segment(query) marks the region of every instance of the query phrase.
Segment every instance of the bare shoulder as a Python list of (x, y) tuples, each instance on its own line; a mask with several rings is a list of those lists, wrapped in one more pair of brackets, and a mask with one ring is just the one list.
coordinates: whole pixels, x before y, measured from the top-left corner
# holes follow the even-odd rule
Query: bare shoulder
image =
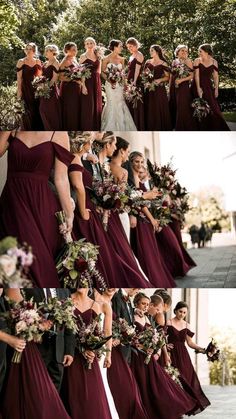
[(199, 57), (194, 60), (194, 65), (199, 65), (201, 61)]
[(215, 67), (216, 66), (218, 69), (218, 64), (217, 60), (213, 59), (213, 63)]
[(171, 319), (167, 320), (166, 324), (169, 325), (171, 325), (171, 320), (169, 320)]
[(193, 65), (192, 60), (188, 58), (187, 57), (186, 64), (191, 68)]
[(65, 56), (60, 63), (59, 66), (60, 68), (64, 68), (66, 66), (67, 62), (67, 58)]
[(53, 65), (58, 71), (60, 66), (60, 65), (58, 60), (55, 60), (54, 64)]
[(55, 131), (54, 136), (53, 134), (53, 139), (52, 141), (60, 145), (68, 150), (69, 150), (69, 137), (66, 131)]
[(17, 61), (17, 68), (21, 68), (23, 66), (24, 62), (24, 58), (20, 59)]
[(137, 53), (137, 57), (140, 62), (143, 62), (144, 58), (143, 54), (141, 53), (143, 52), (138, 51)]
[(102, 305), (103, 313), (109, 315), (113, 314), (112, 313), (112, 309), (110, 305), (111, 304), (106, 303), (108, 302), (103, 302)]

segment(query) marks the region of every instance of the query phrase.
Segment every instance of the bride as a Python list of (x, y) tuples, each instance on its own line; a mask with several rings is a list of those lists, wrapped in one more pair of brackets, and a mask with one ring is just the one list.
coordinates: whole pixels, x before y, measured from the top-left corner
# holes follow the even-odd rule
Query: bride
[(108, 49), (112, 51), (109, 55), (105, 57), (102, 63), (102, 77), (106, 80), (105, 87), (107, 102), (103, 110), (102, 114), (102, 118), (101, 129), (105, 131), (136, 131), (137, 129), (127, 106), (124, 99), (123, 92), (123, 85), (118, 82), (112, 82), (108, 80), (108, 71), (117, 72), (115, 71), (122, 72), (124, 69), (124, 58), (119, 55), (121, 52), (123, 47), (121, 41), (117, 40), (111, 40)]

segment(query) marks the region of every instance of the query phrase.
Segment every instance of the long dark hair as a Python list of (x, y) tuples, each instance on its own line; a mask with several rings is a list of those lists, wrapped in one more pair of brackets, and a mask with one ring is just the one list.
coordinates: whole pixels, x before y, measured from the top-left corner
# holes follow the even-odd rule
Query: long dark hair
[(155, 50), (157, 52), (160, 59), (168, 64), (168, 63), (165, 57), (162, 49), (160, 45), (154, 44), (155, 45), (151, 45), (151, 48)]
[(133, 161), (136, 157), (142, 157), (143, 159), (143, 155), (142, 153), (137, 151), (132, 151), (134, 152), (130, 153), (129, 159), (127, 163), (127, 166), (125, 167), (128, 171), (128, 183), (131, 187), (135, 187), (135, 182), (134, 178), (132, 165)]
[(114, 51), (114, 48), (119, 46), (119, 44), (122, 44), (122, 41), (116, 39), (112, 39), (109, 43), (108, 49), (111, 51)]
[(121, 137), (117, 136), (116, 139), (117, 140), (116, 145), (116, 149), (114, 153), (113, 154), (114, 157), (116, 157), (121, 149), (126, 150), (129, 146), (129, 142)]
[(189, 309), (188, 304), (186, 302), (182, 301), (181, 301), (177, 303), (174, 309), (174, 311), (175, 315), (177, 310), (178, 311), (180, 309), (185, 308)]
[(209, 54), (211, 56), (213, 56), (213, 51), (211, 45), (207, 43), (203, 44), (199, 46), (199, 50), (201, 49), (205, 52)]

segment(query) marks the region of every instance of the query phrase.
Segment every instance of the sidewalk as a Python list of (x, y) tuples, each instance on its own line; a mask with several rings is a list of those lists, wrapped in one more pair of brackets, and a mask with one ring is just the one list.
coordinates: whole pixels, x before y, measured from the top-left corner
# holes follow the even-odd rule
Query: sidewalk
[[(236, 415), (236, 386), (227, 386), (225, 387), (215, 386), (202, 386), (205, 393), (210, 400), (211, 404), (206, 410), (196, 416), (197, 418), (202, 419), (233, 419)], [(185, 419), (189, 416), (184, 416)]]
[(227, 288), (236, 287), (236, 240), (231, 233), (223, 233), (221, 234), (217, 233), (213, 235), (211, 247), (207, 247), (199, 249), (188, 249), (188, 252), (198, 265), (193, 269), (183, 278), (176, 280), (177, 287), (198, 288), (221, 288), (225, 287)]

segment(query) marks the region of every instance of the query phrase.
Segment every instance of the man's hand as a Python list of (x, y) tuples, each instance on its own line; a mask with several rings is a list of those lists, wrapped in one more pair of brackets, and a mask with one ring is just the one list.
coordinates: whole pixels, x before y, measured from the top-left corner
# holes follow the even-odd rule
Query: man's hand
[(71, 365), (73, 361), (73, 357), (70, 355), (64, 355), (63, 363), (64, 367), (67, 367)]

